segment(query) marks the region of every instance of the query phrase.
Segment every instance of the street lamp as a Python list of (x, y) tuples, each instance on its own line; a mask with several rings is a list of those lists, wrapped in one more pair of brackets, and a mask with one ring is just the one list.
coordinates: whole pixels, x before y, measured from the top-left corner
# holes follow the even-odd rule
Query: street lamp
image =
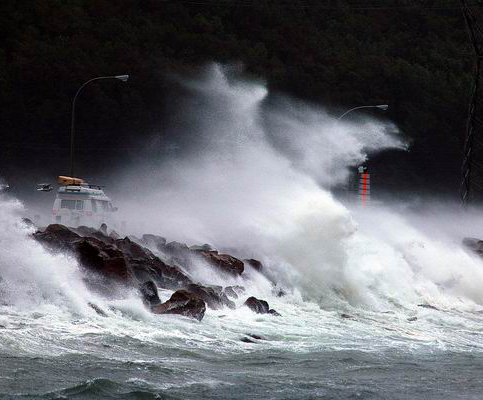
[(377, 108), (385, 111), (386, 110), (388, 109), (388, 105), (384, 104), (385, 105), (375, 105), (361, 106), (355, 107), (343, 113), (338, 119), (339, 122), (344, 116), (353, 111), (356, 110), (364, 108)]
[(71, 132), (70, 155), (70, 176), (74, 179), (74, 149), (75, 127), (75, 110), (76, 100), (78, 96), (84, 87), (90, 83), (97, 80), (106, 79), (117, 79), (125, 82), (129, 79), (129, 75), (118, 75), (114, 76), (107, 76), (97, 77), (89, 80), (82, 85), (77, 91), (74, 97), (72, 105), (71, 124)]
[[(342, 118), (349, 113), (355, 110), (361, 109), (364, 108), (376, 108), (380, 109), (384, 111), (388, 109), (388, 105), (384, 104), (382, 105), (374, 105), (360, 106), (352, 108), (345, 112), (338, 118), (337, 123), (339, 123)], [(350, 189), (351, 185), (349, 180), (348, 179), (346, 190), (346, 195), (348, 199), (349, 197)], [(362, 167), (359, 167), (359, 171), (361, 172), (360, 168), (363, 167), (362, 172), (363, 172), (368, 168), (360, 166)]]

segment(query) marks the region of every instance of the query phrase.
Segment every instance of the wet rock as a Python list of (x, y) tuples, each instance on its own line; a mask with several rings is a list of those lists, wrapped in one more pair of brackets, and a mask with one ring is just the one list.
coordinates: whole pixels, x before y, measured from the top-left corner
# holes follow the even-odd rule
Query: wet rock
[(350, 315), (345, 313), (341, 313), (340, 316), (343, 319), (355, 319), (354, 317)]
[(196, 295), (204, 301), (209, 308), (214, 309), (220, 309), (224, 307), (227, 307), (231, 309), (236, 309), (235, 303), (230, 300), (229, 299), (220, 286), (203, 286), (199, 284), (191, 284), (186, 286), (186, 290)]
[(144, 234), (141, 239), (143, 244), (149, 247), (151, 247), (155, 248), (160, 251), (163, 251), (163, 249), (166, 243), (166, 239), (163, 237), (157, 235), (151, 234)]
[(134, 259), (152, 260), (156, 258), (152, 252), (148, 249), (131, 240), (130, 238), (126, 237), (123, 239), (119, 239), (114, 242), (117, 248), (122, 251), (125, 256), (129, 258)]
[(99, 230), (106, 236), (108, 235), (107, 230), (107, 224), (103, 223), (102, 223)]
[(476, 253), (480, 255), (483, 255), (483, 241), (479, 239), (475, 238), (464, 238), (462, 242), (464, 246)]
[(210, 251), (202, 251), (198, 253), (203, 257), (203, 259), (211, 265), (224, 272), (228, 274), (238, 276), (242, 274), (244, 270), (244, 265), (242, 261), (232, 256), (225, 254), (219, 254), (218, 252)]
[(255, 259), (245, 259), (244, 262), (248, 264), (250, 266), (257, 271), (261, 273), (263, 269), (263, 266), (261, 262)]
[(269, 312), (269, 306), (267, 302), (263, 300), (260, 300), (254, 297), (250, 297), (245, 301), (244, 305), (251, 309), (253, 311), (259, 314), (265, 314)]
[(129, 238), (114, 240), (91, 228), (83, 227), (77, 231), (83, 234), (102, 235), (101, 239), (90, 236), (83, 237), (72, 230), (62, 225), (55, 224), (49, 226), (43, 231), (36, 232), (33, 237), (49, 249), (54, 250), (69, 251), (77, 258), (80, 264), (84, 269), (98, 273), (105, 278), (104, 282), (100, 282), (99, 290), (108, 290), (105, 286), (107, 281), (113, 281), (127, 285), (134, 286), (134, 278), (142, 282), (152, 280), (160, 287), (176, 290), (186, 286), (192, 283), (191, 279), (178, 268), (166, 264), (157, 257), (148, 249), (143, 247)]
[(92, 237), (97, 239), (107, 244), (112, 244), (114, 243), (114, 239), (108, 236), (101, 231), (91, 227), (84, 226), (80, 226), (77, 228), (68, 228), (82, 237)]
[(143, 302), (149, 306), (153, 306), (157, 305), (161, 303), (156, 285), (153, 281), (146, 281), (141, 285), (139, 290), (140, 290), (142, 298), (143, 298)]
[(111, 230), (110, 234), (109, 232), (109, 238), (113, 239), (115, 240), (120, 239), (120, 235), (114, 230)]
[(224, 293), (229, 297), (236, 299), (238, 299), (239, 295), (243, 294), (245, 292), (245, 288), (242, 286), (237, 285), (235, 286), (229, 286), (224, 288)]
[(270, 309), (268, 313), (274, 316), (280, 316), (282, 315), (275, 310), (274, 309)]
[(109, 279), (125, 285), (131, 285), (133, 282), (133, 276), (132, 271), (128, 265), (124, 256), (123, 252), (114, 246), (106, 244), (96, 238), (88, 237), (76, 241), (72, 243), (72, 247), (80, 263), (84, 268), (97, 273)]
[(410, 322), (416, 321), (418, 318), (415, 316), (407, 318), (407, 321)]
[(192, 251), (198, 251), (213, 252), (218, 253), (217, 249), (212, 246), (213, 245), (208, 244), (205, 244), (201, 245), (194, 245), (188, 248)]
[(278, 312), (272, 309), (270, 309), (269, 305), (266, 301), (258, 299), (252, 296), (253, 297), (250, 297), (245, 301), (244, 306), (246, 306), (256, 313), (261, 314), (270, 314), (276, 316), (281, 316)]
[(58, 224), (53, 224), (48, 226), (42, 231), (37, 231), (33, 236), (36, 240), (46, 245), (48, 248), (57, 250), (58, 249), (70, 249), (72, 242), (80, 238), (80, 236), (65, 226)]
[(163, 245), (163, 250), (167, 253), (173, 256), (183, 258), (187, 255), (188, 255), (190, 251), (188, 246), (184, 243), (174, 241), (167, 243), (164, 247)]
[(167, 302), (151, 307), (151, 311), (156, 314), (174, 314), (181, 315), (201, 321), (203, 319), (206, 309), (205, 302), (196, 295), (185, 290), (177, 290)]
[(132, 283), (132, 274), (127, 264), (121, 251), (114, 246), (108, 244), (94, 237), (82, 237), (65, 226), (57, 224), (53, 224), (48, 226), (43, 232), (37, 232), (32, 236), (37, 240), (51, 250), (56, 250), (67, 251), (74, 254), (83, 268), (101, 275), (118, 283), (128, 284)]

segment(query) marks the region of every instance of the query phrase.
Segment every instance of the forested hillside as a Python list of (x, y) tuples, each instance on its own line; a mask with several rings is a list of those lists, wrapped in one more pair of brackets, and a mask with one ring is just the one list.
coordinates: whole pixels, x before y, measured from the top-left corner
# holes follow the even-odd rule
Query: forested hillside
[(96, 151), (108, 158), (116, 147), (134, 146), (139, 137), (157, 132), (163, 136), (163, 108), (170, 99), (166, 98), (164, 72), (190, 68), (208, 61), (243, 62), (251, 74), (265, 78), (270, 88), (325, 105), (337, 111), (363, 104), (388, 103), (390, 107), (385, 116), (393, 120), (412, 141), (411, 153), (380, 156), (372, 161), (380, 182), (388, 188), (410, 188), (457, 191), (461, 145), (472, 78), (472, 53), (465, 24), (457, 1), (331, 1), (245, 0), (207, 1), (119, 0), (1, 0), (0, 5), (0, 126), (1, 132), (0, 167), (9, 172), (15, 164), (42, 165), (45, 153), (53, 158), (68, 148), (71, 100), (80, 84), (91, 77), (127, 73), (133, 76), (129, 83), (107, 82), (89, 87), (84, 100), (78, 106), (79, 119), (78, 130), (85, 143), (101, 143)]

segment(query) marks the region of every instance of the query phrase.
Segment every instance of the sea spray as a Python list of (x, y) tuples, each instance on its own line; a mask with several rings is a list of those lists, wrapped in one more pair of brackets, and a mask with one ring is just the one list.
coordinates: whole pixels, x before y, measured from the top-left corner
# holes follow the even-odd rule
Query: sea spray
[[(174, 148), (178, 149), (170, 159), (150, 160), (123, 172), (123, 178), (116, 178), (123, 186), (133, 188), (131, 194), (122, 193), (121, 208), (127, 218), (135, 215), (147, 230), (192, 243), (208, 242), (242, 257), (258, 257), (264, 260), (267, 275), (287, 287), (300, 290), (306, 300), (316, 300), (324, 308), (341, 308), (348, 304), (378, 310), (413, 307), (421, 303), (435, 303), (445, 306), (476, 307), (483, 302), (476, 289), (480, 281), (481, 261), (462, 248), (460, 241), (448, 243), (445, 238), (436, 239), (418, 228), (416, 215), (411, 221), (398, 214), (401, 207), (383, 207), (375, 203), (370, 208), (346, 207), (330, 193), (329, 188), (344, 183), (350, 168), (366, 160), (368, 153), (391, 148), (406, 149), (393, 124), (364, 117), (349, 122), (339, 121), (322, 108), (270, 93), (262, 82), (246, 80), (237, 69), (212, 64), (197, 78), (175, 77), (186, 90), (172, 118)], [(200, 278), (204, 272), (200, 265)]]
[(88, 293), (82, 281), (81, 275), (75, 260), (67, 255), (63, 254), (51, 254), (29, 236), (34, 232), (35, 228), (22, 220), (21, 216), (24, 211), (24, 207), (20, 201), (0, 195), (0, 292), (4, 303), (11, 304), (32, 311), (43, 304), (54, 304), (62, 308), (66, 308), (73, 312), (87, 311)]

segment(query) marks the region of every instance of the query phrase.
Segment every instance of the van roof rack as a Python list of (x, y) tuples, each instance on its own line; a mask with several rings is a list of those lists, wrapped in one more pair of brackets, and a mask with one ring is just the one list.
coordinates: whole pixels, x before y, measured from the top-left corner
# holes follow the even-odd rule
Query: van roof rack
[(87, 187), (92, 189), (96, 189), (103, 190), (101, 189), (106, 186), (102, 185), (98, 185), (90, 184), (86, 184), (82, 186), (87, 186)]

